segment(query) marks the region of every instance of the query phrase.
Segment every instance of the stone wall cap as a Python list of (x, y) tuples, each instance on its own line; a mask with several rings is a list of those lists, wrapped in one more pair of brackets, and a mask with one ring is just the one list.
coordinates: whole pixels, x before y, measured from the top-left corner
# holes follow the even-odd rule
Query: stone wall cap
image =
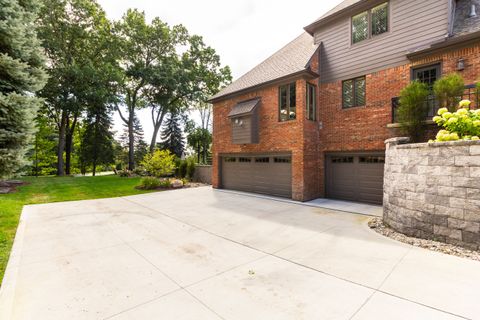
[(428, 143), (423, 143), (407, 144), (399, 145), (398, 144), (397, 149), (420, 149), (429, 148), (450, 147), (458, 147), (465, 146), (480, 145), (480, 141), (473, 141), (469, 140), (467, 141), (463, 140), (459, 140), (457, 141), (440, 142)]
[(405, 144), (409, 142), (410, 140), (410, 138), (408, 137), (394, 137), (396, 138), (392, 138), (385, 140), (385, 144), (390, 145), (394, 145)]

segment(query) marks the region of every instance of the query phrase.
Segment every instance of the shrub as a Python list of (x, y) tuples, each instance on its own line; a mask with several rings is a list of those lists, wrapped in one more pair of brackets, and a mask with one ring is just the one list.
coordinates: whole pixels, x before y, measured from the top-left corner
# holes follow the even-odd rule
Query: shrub
[(438, 115), (433, 118), (433, 119), (439, 126), (444, 128), (444, 130), (439, 130), (435, 142), (447, 141), (466, 140), (480, 140), (480, 110), (469, 110), (470, 102), (469, 100), (462, 100), (459, 105), (459, 109), (455, 112), (449, 112), (448, 108), (443, 108), (438, 111)]
[(187, 165), (187, 169), (186, 176), (187, 178), (192, 179), (194, 174), (195, 170), (196, 163), (194, 158), (188, 158), (186, 161)]
[(145, 169), (150, 175), (158, 177), (162, 177), (170, 175), (174, 173), (175, 167), (175, 155), (171, 154), (169, 150), (157, 150), (152, 153), (147, 154), (144, 158), (141, 164), (143, 165)]
[(450, 112), (454, 112), (456, 106), (460, 101), (465, 89), (465, 85), (464, 80), (461, 75), (456, 73), (452, 73), (441, 78), (434, 83), (433, 90), (437, 99), (439, 102), (441, 107), (449, 109)]
[(147, 173), (144, 167), (138, 167), (133, 170), (133, 173), (138, 176), (146, 176)]
[(118, 170), (118, 175), (121, 177), (131, 177), (132, 175), (131, 171), (127, 170), (128, 169), (124, 169), (119, 171)]
[(160, 180), (160, 187), (163, 188), (170, 188), (171, 186), (171, 181), (168, 179), (162, 179), (164, 180)]
[(425, 129), (425, 119), (428, 112), (428, 105), (426, 101), (430, 93), (427, 85), (418, 81), (414, 81), (402, 90), (400, 96), (400, 106), (398, 110), (398, 117), (402, 132), (410, 137), (413, 142), (419, 142), (424, 137)]
[(186, 160), (182, 160), (179, 164), (178, 171), (178, 177), (181, 178), (185, 178), (187, 174), (187, 162)]
[(161, 180), (155, 177), (145, 177), (141, 179), (140, 184), (138, 187), (142, 189), (149, 190), (151, 190), (159, 188), (161, 185)]

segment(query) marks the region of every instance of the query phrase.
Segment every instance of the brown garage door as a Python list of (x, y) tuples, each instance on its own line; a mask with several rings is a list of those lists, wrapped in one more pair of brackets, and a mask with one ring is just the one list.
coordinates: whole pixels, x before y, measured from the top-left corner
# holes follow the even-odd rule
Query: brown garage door
[(326, 196), (329, 198), (376, 204), (382, 204), (383, 196), (383, 183), (385, 156), (383, 153), (367, 153), (365, 154), (332, 154), (326, 156)]
[(287, 155), (234, 155), (222, 157), (222, 170), (221, 175), (223, 188), (242, 191), (265, 194), (283, 197), (291, 198), (292, 194), (291, 183), (292, 185), (291, 166), (291, 156)]

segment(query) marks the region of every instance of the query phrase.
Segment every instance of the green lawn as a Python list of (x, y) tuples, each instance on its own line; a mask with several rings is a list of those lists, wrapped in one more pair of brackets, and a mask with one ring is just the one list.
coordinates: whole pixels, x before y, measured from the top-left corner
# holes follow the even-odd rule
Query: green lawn
[(22, 179), (30, 184), (18, 188), (16, 193), (4, 195), (0, 195), (0, 284), (5, 270), (18, 223), (21, 211), (24, 205), (66, 201), (104, 198), (115, 197), (138, 194), (149, 192), (133, 188), (140, 183), (140, 178), (121, 178), (117, 176), (101, 176), (99, 177), (30, 177)]

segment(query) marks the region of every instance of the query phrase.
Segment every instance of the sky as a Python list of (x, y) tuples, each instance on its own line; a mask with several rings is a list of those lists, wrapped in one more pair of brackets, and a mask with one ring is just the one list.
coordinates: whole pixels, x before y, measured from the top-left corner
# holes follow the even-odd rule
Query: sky
[[(221, 58), (222, 64), (230, 66), (234, 80), (241, 76), (274, 53), (303, 32), (304, 27), (341, 2), (343, 0), (300, 0), (296, 1), (274, 0), (172, 0), (168, 1), (160, 0), (98, 0), (110, 19), (117, 20), (130, 8), (136, 8), (146, 13), (147, 19), (157, 17), (170, 25), (182, 24), (188, 29), (189, 33), (202, 36), (207, 44), (215, 49)], [(137, 112), (145, 132), (145, 140), (149, 142), (153, 131), (150, 114), (147, 110)], [(115, 130), (122, 132), (122, 124), (119, 116), (115, 114)]]

